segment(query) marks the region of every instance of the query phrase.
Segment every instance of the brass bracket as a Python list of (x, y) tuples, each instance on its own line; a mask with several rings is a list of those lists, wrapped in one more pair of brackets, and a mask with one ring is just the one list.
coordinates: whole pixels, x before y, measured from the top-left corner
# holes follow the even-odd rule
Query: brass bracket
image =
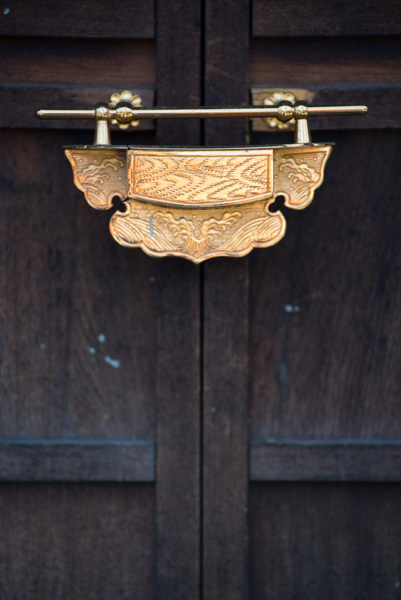
[[(116, 211), (111, 218), (110, 229), (115, 240), (123, 246), (140, 247), (151, 256), (180, 256), (197, 263), (216, 256), (243, 256), (256, 247), (266, 247), (276, 243), (285, 235), (286, 223), (281, 212), (270, 212), (269, 208), (279, 194), (284, 196), (286, 206), (297, 210), (304, 208), (312, 201), (314, 192), (322, 183), (326, 163), (332, 148), (332, 144), (311, 144), (307, 117), (337, 114), (366, 114), (367, 106), (319, 107), (288, 103), (277, 106), (226, 108), (173, 109), (167, 108), (144, 109), (126, 104), (100, 104), (95, 109), (71, 110), (41, 110), (36, 113), (39, 118), (86, 118), (96, 120), (95, 145), (69, 147), (64, 151), (73, 168), (74, 181), (92, 207), (100, 210), (111, 209), (113, 197), (118, 196), (124, 203), (125, 211)], [(226, 148), (153, 148), (110, 145), (109, 122), (114, 120), (127, 125), (138, 119), (173, 118), (229, 118), (234, 117), (266, 117), (285, 122), (295, 119), (295, 144), (260, 147)]]
[[(296, 88), (251, 88), (251, 100), (253, 106), (274, 106), (283, 103), (288, 103), (292, 104), (301, 103), (310, 106), (317, 92)], [(295, 130), (296, 122), (294, 118), (289, 121), (283, 122), (278, 119), (274, 118), (252, 119), (252, 131), (276, 131)]]

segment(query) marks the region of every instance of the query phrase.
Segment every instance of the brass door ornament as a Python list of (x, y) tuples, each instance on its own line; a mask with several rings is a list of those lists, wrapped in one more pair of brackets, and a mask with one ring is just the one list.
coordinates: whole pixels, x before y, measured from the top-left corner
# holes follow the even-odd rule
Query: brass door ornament
[[(216, 256), (244, 256), (255, 247), (266, 247), (277, 243), (285, 235), (286, 221), (280, 212), (270, 212), (269, 207), (279, 195), (284, 196), (286, 206), (299, 210), (312, 202), (314, 191), (322, 184), (325, 165), (332, 149), (332, 144), (313, 144), (310, 139), (308, 117), (338, 114), (365, 114), (367, 106), (309, 107), (303, 104), (286, 103), (276, 106), (251, 108), (145, 109), (129, 104), (99, 105), (93, 110), (38, 110), (37, 117), (50, 119), (93, 119), (96, 123), (94, 146), (75, 146), (66, 148), (65, 153), (72, 166), (75, 185), (84, 192), (87, 202), (94, 208), (101, 210), (112, 208), (112, 198), (118, 196), (124, 203), (126, 211), (115, 211), (110, 222), (110, 230), (115, 240), (123, 246), (140, 247), (151, 256), (180, 256), (198, 263)], [(266, 147), (218, 148), (177, 148), (112, 146), (110, 142), (109, 123), (114, 121), (125, 126), (140, 119), (173, 118), (229, 118), (233, 117), (273, 117), (284, 123), (295, 119), (295, 144)]]

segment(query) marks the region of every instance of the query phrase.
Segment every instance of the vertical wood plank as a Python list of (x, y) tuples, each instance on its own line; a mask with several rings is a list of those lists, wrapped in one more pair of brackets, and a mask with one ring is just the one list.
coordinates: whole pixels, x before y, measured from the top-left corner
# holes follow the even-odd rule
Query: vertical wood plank
[[(248, 476), (247, 445), (248, 345), (248, 259), (218, 259), (205, 263), (204, 271), (203, 317), (204, 321), (203, 374), (204, 388), (203, 403), (203, 598), (209, 600), (243, 600), (248, 598), (248, 562), (247, 497)], [(247, 83), (249, 30), (249, 8), (247, 0), (228, 0), (218, 3), (206, 0), (205, 25), (205, 105), (239, 105), (248, 103), (248, 88)], [(245, 122), (238, 120), (205, 121), (205, 145), (245, 144)]]
[[(166, 258), (158, 264), (158, 347), (157, 402), (156, 533), (156, 596), (158, 600), (199, 600), (200, 578), (200, 278), (200, 268), (182, 259)], [(200, 105), (201, 66), (200, 55), (201, 33), (200, 5), (196, 0), (171, 2), (159, 0), (157, 6), (157, 105)], [(158, 121), (157, 126), (158, 144), (200, 144), (200, 125), (198, 121)]]
[(5, 600), (63, 600), (73, 598), (77, 600), (148, 600), (154, 597), (154, 553), (153, 538), (154, 504), (153, 485), (88, 483), (77, 484), (65, 483), (53, 483), (1, 484), (0, 489), (0, 573), (0, 597)]

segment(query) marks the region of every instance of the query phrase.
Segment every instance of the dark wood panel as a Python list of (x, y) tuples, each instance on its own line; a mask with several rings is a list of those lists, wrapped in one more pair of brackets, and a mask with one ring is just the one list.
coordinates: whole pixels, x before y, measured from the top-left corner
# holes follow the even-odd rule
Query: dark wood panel
[[(154, 88), (156, 83), (156, 48), (154, 40), (129, 40), (109, 39), (105, 40), (87, 39), (16, 37), (0, 37), (0, 55), (2, 59), (2, 71), (1, 84), (17, 84), (62, 85), (103, 86), (115, 86), (113, 92), (128, 89), (135, 91), (135, 86), (142, 88)], [(19, 103), (23, 104), (28, 99), (24, 97)]]
[(200, 369), (200, 330), (199, 297), (200, 290), (199, 269), (191, 263), (174, 258), (165, 260), (159, 266), (157, 282), (159, 292), (158, 301), (157, 421), (157, 466), (156, 475), (157, 483), (156, 494), (157, 522), (156, 527), (157, 563), (156, 567), (157, 591), (156, 597), (161, 600), (185, 600), (189, 598), (199, 599), (200, 589)]
[[(239, 259), (235, 262), (228, 259), (216, 259), (213, 263), (205, 268), (204, 285), (204, 362), (203, 455), (204, 459), (203, 472), (203, 563), (205, 598), (217, 599), (222, 597), (244, 599), (248, 597), (248, 545), (247, 514), (248, 510), (247, 403), (248, 369), (247, 345), (248, 341), (248, 271), (247, 259)], [(227, 589), (231, 594), (222, 594)]]
[[(178, 258), (167, 258), (157, 262), (158, 303), (157, 308), (158, 357), (157, 364), (157, 474), (156, 497), (156, 600), (198, 600), (200, 595), (200, 394), (200, 271), (198, 266)], [(172, 3), (167, 0), (157, 0), (157, 104), (162, 105), (201, 105), (201, 6), (197, 0), (182, 0)], [(200, 121), (158, 121), (157, 126), (157, 143), (163, 145), (198, 145), (200, 141)]]
[(318, 105), (356, 105), (363, 104), (368, 106), (368, 113), (364, 115), (354, 115), (339, 117), (325, 117), (317, 119), (311, 119), (311, 129), (337, 130), (401, 128), (401, 119), (397, 113), (396, 107), (400, 105), (401, 99), (401, 85), (364, 87), (356, 83), (354, 87), (348, 86), (317, 89), (313, 104)]
[[(178, 106), (198, 107), (202, 104), (201, 99), (202, 82), (201, 63), (202, 59), (201, 20), (201, 6), (197, 0), (190, 0), (186, 2), (182, 0), (172, 3), (167, 0), (157, 0), (157, 79), (156, 102), (158, 106)], [(158, 139), (160, 144), (167, 145), (200, 145), (201, 121), (196, 120), (160, 120), (157, 124)]]
[(60, 481), (65, 482), (92, 481), (137, 482), (152, 482), (155, 478), (155, 450), (154, 443), (150, 442), (121, 441), (117, 442), (93, 441), (47, 441), (43, 440), (31, 441), (16, 441), (0, 442), (0, 481), (27, 482), (51, 482)]
[(323, 87), (340, 86), (374, 86), (383, 85), (390, 87), (401, 83), (401, 37), (345, 37), (340, 39), (324, 38), (303, 38), (299, 39), (283, 38), (252, 39), (250, 45), (250, 60), (249, 65), (251, 86), (257, 85), (269, 87), (286, 86), (307, 89), (312, 85)]
[[(45, 86), (34, 84), (22, 84), (18, 85), (0, 85), (0, 102), (3, 108), (0, 118), (0, 127), (17, 128), (56, 129), (90, 129), (94, 131), (94, 122), (89, 120), (41, 120), (36, 117), (36, 111), (40, 108), (92, 108), (99, 102), (109, 102), (110, 95), (116, 91), (115, 87), (100, 86), (52, 85)], [(155, 128), (154, 121), (148, 120), (142, 120), (137, 127), (126, 132), (127, 144), (132, 140), (132, 133), (138, 130), (151, 130)], [(140, 89), (136, 87), (135, 91), (142, 97), (143, 106), (149, 107), (153, 106), (154, 90)], [(118, 131), (118, 127), (112, 126), (111, 131)], [(123, 86), (119, 86), (118, 90), (122, 92)], [(21, 102), (21, 98), (25, 98), (25, 102)]]
[(356, 443), (344, 441), (328, 442), (288, 441), (272, 441), (265, 443), (253, 442), (250, 447), (250, 481), (368, 481), (379, 482), (384, 481), (401, 482), (401, 442)]
[(1, 597), (5, 599), (31, 599), (36, 598), (58, 600), (69, 598), (80, 600), (127, 600), (133, 598), (147, 600), (154, 597), (154, 509), (153, 486), (146, 484), (86, 484), (3, 484), (0, 488), (0, 530)]
[(1, 295), (0, 432), (1, 439), (41, 438), (66, 439), (154, 439), (155, 374), (157, 349), (156, 332), (155, 262), (139, 250), (128, 251), (114, 243), (107, 226), (110, 214), (95, 211), (88, 206), (82, 194), (73, 184), (71, 168), (61, 146), (93, 139), (90, 132), (43, 132), (2, 130), (1, 134), (2, 164), (0, 179), (2, 192), (1, 247)]
[(308, 484), (285, 483), (281, 484), (252, 484), (250, 496), (251, 548), (251, 579), (252, 599), (259, 600), (282, 598), (293, 598), (299, 600), (366, 600), (376, 600), (380, 598), (399, 598), (401, 582), (401, 555), (399, 550), (401, 535), (401, 522), (399, 517), (401, 497), (401, 486), (397, 484)]
[[(203, 506), (203, 598), (210, 600), (225, 598), (232, 600), (245, 600), (249, 597), (247, 512), (248, 508), (247, 411), (248, 367), (248, 304), (249, 283), (247, 259), (215, 259), (206, 262), (203, 268)], [(207, 0), (205, 7), (205, 105), (247, 105), (248, 81), (249, 6), (247, 0), (228, 0), (220, 3)], [(204, 145), (245, 144), (246, 124), (244, 120), (207, 120), (204, 125)]]
[(288, 224), (286, 236), (278, 245), (266, 250), (256, 250), (251, 255), (251, 286), (250, 327), (252, 439), (315, 439), (392, 440), (400, 438), (401, 407), (399, 400), (401, 387), (400, 301), (401, 257), (399, 245), (400, 214), (398, 208), (400, 193), (399, 162), (400, 140), (396, 131), (368, 131), (370, 132), (315, 133), (315, 140), (332, 140), (338, 142), (327, 165), (326, 180), (311, 206), (304, 211), (284, 210)]
[(401, 6), (398, 0), (384, 0), (379, 4), (371, 0), (362, 3), (358, 0), (347, 0), (347, 2), (327, 2), (323, 0), (304, 0), (301, 4), (295, 0), (290, 0), (284, 4), (278, 0), (254, 0), (252, 5), (253, 9), (252, 30), (254, 36), (309, 36), (326, 35), (330, 36), (351, 35), (384, 35), (401, 33)]
[(96, 4), (88, 0), (71, 0), (67, 3), (60, 0), (53, 0), (50, 6), (45, 0), (37, 1), (33, 3), (28, 0), (20, 0), (17, 4), (10, 2), (3, 2), (0, 15), (0, 35), (71, 37), (107, 38), (111, 37), (124, 38), (149, 38), (154, 37), (154, 2), (148, 2), (144, 3), (139, 0), (124, 0), (119, 2), (118, 7), (115, 3), (104, 0), (97, 0)]

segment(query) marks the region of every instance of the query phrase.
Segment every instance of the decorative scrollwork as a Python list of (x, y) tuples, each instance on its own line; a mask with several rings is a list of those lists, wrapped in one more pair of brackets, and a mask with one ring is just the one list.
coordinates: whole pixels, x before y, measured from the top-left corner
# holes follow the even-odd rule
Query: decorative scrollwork
[(130, 199), (125, 204), (128, 210), (124, 213), (115, 212), (110, 223), (111, 233), (118, 243), (130, 247), (138, 246), (152, 256), (162, 256), (171, 255), (182, 256), (198, 263), (214, 256), (244, 256), (254, 247), (263, 247), (277, 243), (285, 233), (285, 222), (281, 213), (270, 214), (266, 209), (266, 202), (260, 201), (230, 212), (224, 209), (198, 209), (195, 214), (187, 209), (172, 209), (166, 212), (157, 207)]
[(100, 209), (109, 209), (112, 205), (112, 197), (117, 196), (122, 199), (126, 199), (126, 155), (125, 151), (117, 150), (104, 150), (92, 149), (90, 150), (66, 150), (66, 155), (72, 165), (75, 185), (84, 192), (86, 200), (93, 208)]
[(87, 148), (67, 150), (67, 155), (73, 167), (75, 184), (84, 191), (88, 202), (96, 209), (110, 208), (112, 197), (116, 195), (125, 200), (126, 213), (116, 211), (110, 220), (110, 231), (117, 242), (126, 247), (139, 247), (152, 256), (174, 255), (187, 258), (197, 263), (216, 256), (243, 256), (256, 247), (266, 247), (276, 243), (285, 235), (286, 223), (281, 212), (269, 213), (269, 206), (277, 195), (284, 194), (287, 207), (302, 209), (311, 202), (315, 190), (322, 182), (325, 165), (332, 147), (315, 144), (308, 146), (282, 146), (277, 148), (202, 150)]
[(275, 176), (275, 195), (283, 194), (286, 198), (286, 203), (290, 208), (300, 209), (304, 208), (312, 201), (315, 190), (323, 183), (324, 167), (331, 151), (331, 146), (316, 148), (303, 148), (287, 150), (280, 149), (275, 152), (275, 162), (274, 166)]

